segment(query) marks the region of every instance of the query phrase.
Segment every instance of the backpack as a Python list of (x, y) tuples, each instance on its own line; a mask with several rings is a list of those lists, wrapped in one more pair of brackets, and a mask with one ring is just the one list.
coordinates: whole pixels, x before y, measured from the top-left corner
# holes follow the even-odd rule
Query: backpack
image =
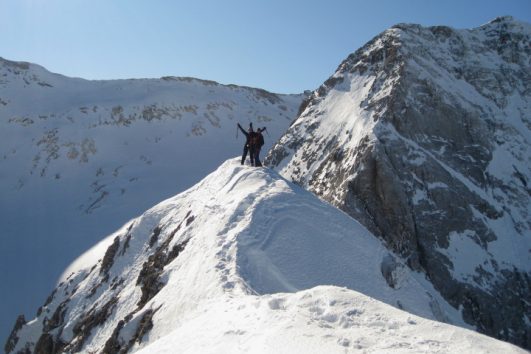
[(264, 144), (264, 140), (263, 135), (259, 132), (252, 132), (254, 133), (250, 133), (250, 135), (249, 146), (261, 148)]
[(260, 147), (260, 140), (259, 133), (255, 132), (251, 132), (250, 134), (249, 143), (249, 147)]

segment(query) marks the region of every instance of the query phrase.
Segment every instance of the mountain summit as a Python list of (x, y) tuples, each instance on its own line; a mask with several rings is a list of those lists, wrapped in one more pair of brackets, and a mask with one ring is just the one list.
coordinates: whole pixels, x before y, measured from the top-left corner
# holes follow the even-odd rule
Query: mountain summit
[(380, 34), (341, 63), (337, 70), (302, 106), (299, 116), (272, 150), (266, 161), (288, 179), (294, 181), (352, 216), (385, 241), (388, 247), (406, 259), (410, 268), (422, 271), (449, 303), (462, 312), (464, 320), (484, 333), (531, 349), (529, 326), (531, 309), (531, 202), (531, 25), (503, 16), (473, 30), (456, 30), (445, 26), (425, 27), (409, 24), (399, 24)]
[(80, 259), (70, 275), (48, 298), (33, 320), (27, 322), (21, 316), (4, 349), (9, 353), (46, 353), (75, 352), (122, 353), (138, 351), (142, 353), (206, 352), (217, 353), (279, 352), (304, 353), (343, 352), (347, 350), (390, 351), (394, 349), (490, 352), (523, 352), (519, 348), (467, 330), (430, 320), (434, 318), (459, 321), (459, 313), (451, 308), (419, 273), (411, 272), (361, 225), (340, 211), (269, 170), (240, 166), (239, 159), (232, 159), (192, 188), (159, 204), (125, 225)]

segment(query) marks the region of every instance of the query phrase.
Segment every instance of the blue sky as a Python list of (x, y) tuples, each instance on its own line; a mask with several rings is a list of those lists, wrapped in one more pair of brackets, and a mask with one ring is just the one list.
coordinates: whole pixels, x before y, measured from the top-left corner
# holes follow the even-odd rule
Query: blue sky
[(294, 93), (307, 89), (314, 89), (328, 77), (345, 57), (383, 30), (399, 22), (419, 23), (425, 25), (443, 24), (458, 28), (476, 27), (498, 16), (511, 15), (519, 20), (531, 22), (531, 0), (446, 0), (442, 1), (426, 0), (349, 1), (337, 0), (318, 1), (308, 0), (196, 0), (192, 1), (164, 0), (0, 0), (0, 56), (8, 59), (34, 62), (44, 66), (51, 71), (67, 75), (92, 79), (159, 77), (167, 75), (188, 76), (262, 88), (275, 92)]

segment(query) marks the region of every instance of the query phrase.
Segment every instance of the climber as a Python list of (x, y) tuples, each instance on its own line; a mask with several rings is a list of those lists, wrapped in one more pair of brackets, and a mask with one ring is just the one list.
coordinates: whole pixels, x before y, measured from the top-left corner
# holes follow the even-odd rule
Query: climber
[(250, 149), (251, 159), (252, 163), (254, 160), (254, 166), (259, 167), (263, 166), (262, 165), (259, 156), (261, 148), (264, 144), (264, 138), (262, 134), (262, 132), (266, 130), (266, 127), (261, 128), (258, 128), (257, 131), (252, 134), (250, 138)]
[[(246, 141), (243, 150), (243, 152), (241, 160), (241, 165), (244, 165), (245, 160), (250, 148), (250, 144), (251, 134), (254, 134), (252, 123), (250, 123), (249, 128), (247, 132), (243, 129), (239, 123), (237, 123), (237, 126), (242, 132), (245, 136), (246, 137)], [(250, 155), (251, 163), (251, 165), (254, 165), (254, 162), (252, 152)]]

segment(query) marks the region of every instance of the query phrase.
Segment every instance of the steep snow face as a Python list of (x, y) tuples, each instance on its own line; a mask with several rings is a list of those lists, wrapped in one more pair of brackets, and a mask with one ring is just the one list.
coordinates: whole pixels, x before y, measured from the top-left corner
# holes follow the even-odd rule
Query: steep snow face
[(241, 132), (236, 139), (236, 121), (245, 126), (251, 121), (258, 127), (267, 126), (265, 150), (283, 133), (292, 120), (302, 99), (302, 95), (277, 95), (258, 89), (220, 85), (214, 82), (187, 78), (168, 77), (160, 79), (90, 81), (53, 74), (38, 65), (0, 60), (0, 268), (11, 270), (0, 274), (3, 291), (0, 297), (0, 338), (6, 337), (17, 310), (27, 313), (37, 306), (69, 262), (125, 222), (155, 203), (190, 187), (216, 168), (228, 158), (241, 152), (244, 142)]
[(473, 30), (456, 30), (442, 26), (425, 28), (417, 25), (398, 25), (384, 32), (347, 58), (333, 75), (303, 104), (299, 117), (271, 151), (267, 159), (284, 177), (294, 181), (353, 216), (375, 234), (384, 239), (389, 247), (406, 258), (411, 268), (425, 271), (434, 285), (455, 308), (460, 308), (466, 321), (482, 332), (530, 348), (529, 325), (531, 282), (531, 204), (529, 183), (531, 176), (531, 26), (505, 16)]
[[(127, 224), (104, 241), (106, 246), (89, 251), (83, 259), (100, 259), (90, 267), (79, 263), (50, 296), (35, 318), (27, 323), (21, 317), (6, 346), (7, 353), (28, 350), (38, 352), (114, 352), (172, 353), (177, 346), (182, 352), (343, 352), (347, 349), (383, 350), (400, 349), (408, 351), (431, 350), (470, 350), (476, 352), (524, 352), (515, 347), (468, 330), (429, 320), (438, 318), (462, 323), (458, 314), (422, 279), (423, 275), (409, 270), (361, 225), (340, 211), (284, 179), (272, 171), (241, 166), (238, 159), (232, 159), (191, 189), (161, 203)], [(402, 311), (385, 303), (407, 310)]]

